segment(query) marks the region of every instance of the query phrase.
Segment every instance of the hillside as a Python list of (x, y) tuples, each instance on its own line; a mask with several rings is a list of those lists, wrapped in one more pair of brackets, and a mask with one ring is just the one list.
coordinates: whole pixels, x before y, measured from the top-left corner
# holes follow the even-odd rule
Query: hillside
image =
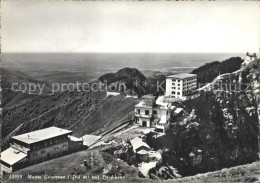
[[(200, 77), (206, 74), (209, 81), (209, 73), (204, 73), (208, 66), (210, 71), (214, 65), (218, 65), (215, 74), (221, 70), (224, 74), (214, 79), (220, 82), (214, 82), (212, 86), (201, 92), (201, 96), (192, 100), (172, 104), (185, 110), (182, 114), (172, 120), (173, 125), (166, 135), (157, 137), (155, 133), (149, 133), (146, 138), (148, 144), (154, 150), (162, 152), (162, 164), (150, 170), (149, 175), (150, 180), (165, 180), (170, 178), (167, 167), (175, 167), (182, 176), (189, 176), (200, 173), (218, 170), (224, 168), (250, 163), (258, 160), (259, 113), (260, 95), (260, 67), (256, 64), (251, 64), (245, 67), (230, 71), (233, 62), (237, 63), (238, 57), (225, 60), (222, 64), (213, 63), (195, 70)], [(30, 95), (20, 92), (14, 92), (6, 88), (3, 92), (3, 123), (4, 133), (2, 141), (5, 148), (11, 136), (22, 133), (54, 125), (60, 127), (73, 130), (75, 136), (81, 136), (87, 133), (101, 134), (130, 119), (134, 106), (138, 101), (137, 99), (127, 98), (123, 95), (106, 97), (106, 92), (69, 92), (57, 93), (53, 96), (41, 95)], [(17, 173), (52, 174), (74, 174), (101, 173), (109, 166), (112, 170), (111, 175), (128, 175), (127, 181), (148, 181), (143, 179), (136, 168), (114, 156), (114, 149), (120, 149), (121, 142), (115, 142), (115, 144), (102, 146), (96, 149), (79, 152), (29, 167), (19, 171)], [(165, 76), (155, 75), (148, 79), (136, 69), (124, 68), (115, 73), (105, 74), (98, 79), (102, 82), (126, 82), (127, 90), (121, 93), (142, 95), (151, 92), (156, 95), (161, 94), (152, 86), (139, 86), (135, 88), (132, 83), (136, 80), (143, 82), (147, 80), (154, 85), (157, 79), (161, 81), (165, 80)], [(194, 180), (200, 182), (213, 180), (220, 181), (231, 180), (242, 181), (255, 181), (258, 174), (257, 165), (251, 165), (252, 173), (240, 168), (225, 172), (225, 170), (205, 175), (205, 179), (200, 177), (179, 179), (176, 181)], [(95, 163), (94, 168), (87, 169), (81, 164), (85, 159), (90, 161), (94, 157)], [(224, 176), (234, 176), (233, 178), (225, 179)], [(239, 87), (234, 89), (238, 83)], [(224, 65), (229, 65), (224, 69)]]
[(193, 70), (191, 73), (193, 74), (197, 74), (198, 76), (198, 83), (209, 83), (220, 74), (229, 73), (231, 73), (239, 69), (240, 69), (241, 63), (244, 61), (240, 58), (242, 57), (232, 57), (230, 58), (225, 60), (221, 62), (219, 61), (215, 61), (210, 63), (206, 63), (206, 64)]
[[(1, 68), (1, 73), (2, 81), (1, 85), (2, 89), (10, 89), (14, 83), (15, 84), (25, 84), (27, 89), (26, 90), (24, 85), (21, 89), (25, 91), (25, 93), (28, 93), (29, 83), (33, 83), (38, 84), (42, 86), (44, 85), (43, 95), (44, 94), (49, 94), (51, 91), (51, 84), (47, 82), (39, 80), (37, 80), (30, 76), (22, 72), (18, 71), (14, 71), (8, 70), (4, 68)], [(36, 94), (39, 93), (39, 89), (37, 87), (36, 91), (31, 92)], [(18, 85), (14, 85), (14, 88), (15, 90), (20, 89), (16, 86)]]
[[(35, 165), (22, 169), (16, 172), (18, 174), (28, 175), (26, 174), (35, 175), (44, 175), (53, 176), (57, 175), (61, 176), (76, 175), (87, 176), (92, 177), (90, 176), (100, 175), (100, 180), (102, 175), (110, 176), (113, 175), (125, 177), (119, 181), (124, 181), (128, 179), (132, 179), (138, 177), (139, 171), (137, 168), (130, 166), (123, 161), (116, 160), (111, 154), (105, 152), (108, 148), (102, 148), (104, 149), (84, 151), (79, 152), (52, 160)], [(91, 182), (94, 180), (90, 178), (86, 180), (73, 180), (78, 182)], [(87, 162), (88, 166), (84, 166), (84, 160), (90, 160)], [(56, 182), (49, 179), (42, 181), (46, 182)], [(66, 180), (66, 179), (61, 182), (71, 182), (72, 180)], [(25, 182), (29, 180), (25, 177), (24, 180)], [(105, 180), (113, 182), (116, 180)], [(39, 182), (39, 180), (34, 180), (35, 182)], [(17, 180), (13, 182), (18, 182)], [(66, 166), (63, 165), (66, 164)]]
[(167, 180), (164, 182), (169, 183), (175, 182), (178, 183), (202, 183), (223, 182), (259, 182), (260, 173), (259, 170), (260, 162), (253, 162), (255, 163), (243, 165), (230, 168), (225, 168), (221, 170), (207, 173), (203, 174), (199, 174), (194, 176), (187, 177), (176, 180)]
[[(201, 93), (201, 97), (180, 103), (173, 104), (184, 108), (184, 114), (180, 117), (173, 120), (175, 124), (173, 129), (167, 132), (166, 136), (154, 139), (152, 134), (149, 135), (147, 140), (150, 146), (156, 149), (165, 149), (163, 154), (164, 164), (173, 166), (177, 168), (181, 175), (186, 176), (193, 175), (199, 173), (217, 170), (222, 168), (234, 166), (253, 162), (259, 159), (258, 155), (259, 117), (259, 106), (260, 102), (259, 93), (260, 70), (259, 65), (253, 64), (242, 69), (241, 71), (223, 75), (218, 79), (221, 84), (216, 83), (211, 89)], [(234, 90), (235, 85), (242, 86)], [(224, 86), (231, 86), (231, 89)]]
[[(157, 90), (157, 82), (160, 84), (165, 81), (165, 76), (161, 74), (157, 75), (154, 75), (148, 78), (147, 78), (138, 70), (134, 68), (125, 68), (121, 69), (115, 73), (111, 73), (105, 74), (97, 79), (105, 84), (106, 81), (109, 86), (112, 83), (116, 83), (118, 87), (119, 83), (124, 83), (126, 87), (126, 90), (122, 92), (126, 94), (129, 95), (138, 95), (139, 97), (146, 94), (151, 93), (155, 95), (163, 94), (165, 92), (161, 89)], [(166, 89), (165, 88), (165, 84), (166, 83), (162, 84), (162, 88)], [(120, 93), (122, 91), (116, 90)]]
[[(21, 92), (15, 92), (7, 88), (3, 88), (3, 99), (2, 103), (3, 111), (2, 134), (1, 142), (4, 148), (8, 146), (9, 140), (11, 136), (31, 131), (48, 127), (53, 125), (59, 127), (70, 129), (74, 131), (76, 136), (80, 136), (89, 133), (99, 134), (132, 118), (128, 113), (133, 111), (134, 106), (138, 101), (132, 98), (125, 98), (124, 96), (110, 97), (106, 97), (106, 92), (77, 92), (79, 91), (69, 92), (55, 93), (55, 95), (43, 95), (29, 94)], [(21, 79), (21, 77), (16, 77), (14, 81), (7, 79), (13, 74), (6, 71), (3, 74), (3, 78), (7, 78), (3, 81), (4, 86), (8, 86), (8, 83), (15, 82), (23, 82), (26, 78), (26, 76)]]

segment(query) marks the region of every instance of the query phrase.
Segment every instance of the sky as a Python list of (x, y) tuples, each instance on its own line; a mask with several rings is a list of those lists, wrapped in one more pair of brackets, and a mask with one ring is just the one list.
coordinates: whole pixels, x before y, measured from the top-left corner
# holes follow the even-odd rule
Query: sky
[(2, 1), (2, 53), (15, 52), (52, 52), (73, 53), (96, 52), (137, 52), (198, 53), (232, 53), (259, 52), (259, 47), (260, 19), (259, 2), (253, 1), (231, 1), (225, 2), (221, 1), (213, 2), (170, 2), (166, 1), (162, 2), (156, 1), (136, 2), (121, 2), (67, 1)]

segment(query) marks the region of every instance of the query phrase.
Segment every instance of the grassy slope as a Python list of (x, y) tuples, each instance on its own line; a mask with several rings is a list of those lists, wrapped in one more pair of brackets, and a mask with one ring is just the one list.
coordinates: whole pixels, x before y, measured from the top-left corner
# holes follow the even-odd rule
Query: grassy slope
[(5, 149), (8, 145), (8, 142), (11, 136), (51, 126), (55, 126), (72, 130), (75, 132), (75, 135), (80, 136), (91, 133), (99, 134), (124, 122), (131, 119), (131, 115), (128, 113), (134, 111), (134, 106), (138, 101), (132, 98), (126, 98), (122, 96), (110, 97), (112, 96), (106, 97), (106, 92), (69, 92), (57, 93), (54, 95), (31, 95), (21, 92), (15, 92), (10, 90), (11, 84), (15, 82), (20, 83), (38, 82), (40, 81), (33, 80), (27, 75), (23, 73), (10, 71), (3, 69), (3, 85), (5, 89), (3, 91), (3, 98), (2, 105), (3, 109), (2, 134), (1, 144)]
[(193, 176), (183, 178), (176, 180), (168, 180), (164, 182), (176, 182), (183, 183), (210, 182), (215, 182), (213, 183), (220, 182), (256, 182), (259, 180), (260, 176), (260, 162), (253, 162), (255, 163), (243, 165), (230, 168), (225, 168), (221, 170), (218, 171), (210, 172), (204, 174), (200, 174)]
[[(109, 154), (102, 151), (106, 149), (89, 150), (83, 151), (61, 157), (48, 161), (28, 167), (15, 172), (12, 174), (20, 174), (25, 175), (23, 181), (19, 180), (13, 182), (27, 182), (28, 180), (26, 175), (30, 174), (31, 175), (46, 175), (53, 176), (57, 175), (62, 176), (62, 175), (66, 176), (71, 175), (87, 175), (91, 176), (96, 175), (102, 176), (103, 172), (103, 169), (108, 167), (108, 165), (113, 167), (110, 173), (115, 174), (118, 176), (123, 175), (127, 178), (122, 181), (130, 180), (128, 181), (138, 180), (138, 175), (139, 171), (137, 168), (129, 166), (124, 161), (119, 161)], [(88, 167), (85, 167), (83, 163), (86, 159)], [(45, 180), (42, 182), (53, 182), (50, 180)], [(3, 178), (8, 181), (8, 176)], [(37, 182), (40, 180), (36, 180), (33, 182)], [(111, 175), (108, 172), (107, 176)], [(140, 179), (141, 182), (144, 179)], [(85, 182), (87, 180), (81, 180)], [(102, 148), (107, 148), (106, 146)], [(114, 182), (113, 180), (110, 181)], [(65, 180), (70, 181), (71, 180)]]
[[(52, 126), (56, 126), (73, 130), (76, 136), (81, 136), (87, 133), (95, 133), (99, 134), (121, 123), (130, 119), (129, 111), (133, 111), (135, 105), (138, 101), (132, 98), (125, 98), (124, 96), (106, 97), (104, 92), (85, 93), (81, 94), (78, 92), (73, 94), (68, 93), (64, 93), (58, 96), (53, 96), (49, 97), (28, 95), (24, 94), (13, 95), (15, 97), (4, 105), (3, 122), (3, 127), (5, 130), (3, 134), (2, 144), (7, 144), (10, 137), (8, 134), (14, 135)], [(8, 96), (12, 95), (13, 92), (9, 92)]]
[[(107, 164), (111, 163), (118, 166), (122, 170), (126, 173), (127, 178), (120, 182), (158, 182), (154, 180), (135, 177), (133, 176), (137, 176), (138, 170), (125, 164), (124, 162), (115, 160), (108, 154), (94, 150), (92, 151), (84, 151), (62, 157), (32, 166), (18, 171), (12, 174), (21, 174), (25, 175), (29, 174), (36, 175), (45, 175), (43, 174), (52, 175), (66, 175), (74, 173), (76, 174), (79, 173), (82, 175), (90, 174), (94, 174), (98, 167), (103, 167)], [(194, 176), (186, 177), (177, 179), (166, 180), (162, 182), (193, 183), (202, 183), (207, 182), (211, 183), (222, 182), (256, 182), (260, 177), (260, 162), (253, 162), (255, 163), (243, 165), (230, 168), (225, 168), (221, 170), (202, 174), (198, 174)], [(82, 167), (83, 160), (90, 158), (91, 154), (92, 155), (99, 158), (94, 164), (93, 169), (89, 172), (83, 165)], [(7, 178), (3, 180), (7, 182)], [(24, 180), (24, 182), (28, 182), (28, 180)], [(46, 182), (50, 182), (48, 179)]]

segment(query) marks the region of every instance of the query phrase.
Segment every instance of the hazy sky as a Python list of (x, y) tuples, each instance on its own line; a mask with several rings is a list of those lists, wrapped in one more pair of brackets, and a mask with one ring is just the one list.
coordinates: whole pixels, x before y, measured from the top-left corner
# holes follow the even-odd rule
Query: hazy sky
[(259, 2), (254, 2), (242, 1), (236, 2), (232, 1), (226, 2), (129, 2), (98, 2), (34, 1), (30, 2), (8, 1), (2, 2), (2, 51), (5, 52), (221, 52), (258, 52), (259, 48), (260, 19)]

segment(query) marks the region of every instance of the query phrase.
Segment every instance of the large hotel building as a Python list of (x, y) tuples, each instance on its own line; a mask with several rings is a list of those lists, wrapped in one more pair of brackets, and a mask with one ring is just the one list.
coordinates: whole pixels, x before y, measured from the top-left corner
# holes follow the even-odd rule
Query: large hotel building
[(166, 91), (165, 95), (168, 97), (178, 98), (181, 99), (185, 100), (196, 91), (197, 87), (197, 75), (195, 74), (178, 74), (176, 75), (171, 75), (166, 77)]

